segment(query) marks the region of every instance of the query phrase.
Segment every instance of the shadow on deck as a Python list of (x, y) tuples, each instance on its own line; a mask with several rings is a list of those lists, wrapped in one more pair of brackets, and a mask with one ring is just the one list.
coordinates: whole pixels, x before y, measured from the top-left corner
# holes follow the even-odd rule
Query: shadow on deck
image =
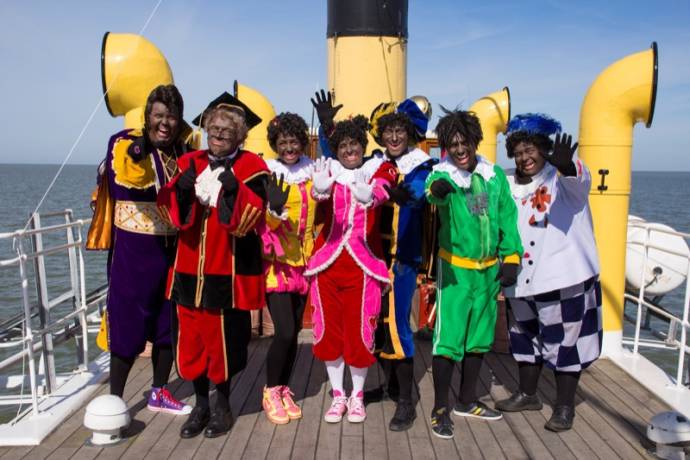
[[(602, 359), (583, 374), (577, 397), (577, 413), (573, 430), (558, 434), (545, 431), (543, 426), (551, 413), (550, 403), (555, 399), (555, 379), (550, 371), (544, 371), (538, 391), (547, 404), (540, 412), (504, 414), (504, 419), (493, 422), (455, 417), (455, 439), (443, 440), (432, 437), (428, 420), (433, 402), (430, 343), (419, 340), (415, 368), (418, 419), (410, 430), (401, 434), (386, 429), (395, 409), (394, 402), (387, 400), (367, 405), (367, 421), (362, 424), (326, 424), (321, 417), (330, 403), (325, 366), (313, 358), (308, 340), (301, 342), (291, 384), (296, 399), (303, 409), (304, 418), (282, 426), (272, 425), (261, 412), (261, 393), (265, 380), (265, 355), (271, 340), (264, 338), (251, 341), (248, 367), (232, 381), (231, 408), (237, 417), (235, 425), (229, 435), (213, 439), (198, 438), (184, 440), (179, 438), (179, 429), (186, 418), (151, 412), (146, 409), (145, 393), (151, 385), (151, 372), (147, 359), (138, 359), (132, 371), (124, 396), (130, 406), (133, 420), (124, 443), (108, 448), (98, 448), (84, 445), (90, 434), (82, 425), (85, 408), (77, 412), (39, 446), (31, 447), (0, 448), (0, 459), (34, 458), (134, 458), (141, 459), (196, 458), (206, 460), (217, 458), (275, 459), (284, 458), (306, 459), (313, 458), (347, 459), (368, 458), (420, 459), (447, 458), (489, 459), (500, 458), (627, 458), (651, 458), (646, 449), (650, 447), (645, 435), (647, 421), (656, 413), (669, 408), (611, 362)], [(481, 399), (491, 405), (497, 400), (507, 397), (516, 387), (517, 367), (510, 355), (491, 353), (486, 358), (479, 386)], [(192, 384), (174, 378), (169, 387), (179, 398), (193, 401)], [(365, 389), (376, 388), (382, 380), (382, 371), (376, 366), (370, 370)], [(452, 405), (459, 385), (459, 375), (456, 371), (453, 380)], [(107, 393), (108, 385), (103, 385), (98, 394)]]

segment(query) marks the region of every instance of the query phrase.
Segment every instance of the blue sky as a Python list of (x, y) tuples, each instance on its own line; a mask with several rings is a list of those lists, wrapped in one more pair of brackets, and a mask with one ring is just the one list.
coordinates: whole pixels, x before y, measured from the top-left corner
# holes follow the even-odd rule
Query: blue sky
[[(638, 124), (634, 132), (633, 170), (690, 170), (690, 58), (690, 1), (570, 1), (540, 0), (513, 2), (485, 1), (481, 2), (409, 0), (408, 94), (424, 94), (434, 103), (433, 126), (437, 122), (438, 105), (469, 107), (475, 100), (506, 85), (510, 87), (514, 112), (543, 111), (561, 120), (566, 131), (577, 134), (581, 103), (590, 84), (605, 67), (625, 56), (648, 48), (653, 40), (659, 43), (659, 87), (653, 125), (649, 130)], [(0, 60), (3, 70), (0, 80), (0, 119), (5, 147), (0, 152), (0, 163), (61, 163), (101, 97), (100, 56), (101, 38), (106, 31), (137, 33), (142, 27), (157, 0), (85, 1), (60, 2), (6, 0), (0, 3)], [(266, 94), (278, 112), (290, 110), (311, 118), (310, 98), (316, 88), (326, 85), (326, 1), (311, 0), (271, 1), (259, 0), (241, 1), (164, 0), (144, 33), (166, 55), (184, 99), (188, 121), (222, 90), (230, 90), (235, 79)], [(102, 105), (73, 154), (69, 164), (97, 164), (103, 156), (108, 136), (122, 127), (122, 119), (112, 119)], [(501, 138), (498, 157), (506, 164)]]

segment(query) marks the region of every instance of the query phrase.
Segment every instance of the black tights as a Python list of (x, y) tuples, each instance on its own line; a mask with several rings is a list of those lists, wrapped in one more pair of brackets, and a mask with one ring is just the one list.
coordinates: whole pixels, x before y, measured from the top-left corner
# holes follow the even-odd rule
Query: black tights
[(414, 378), (413, 358), (406, 358), (401, 360), (390, 360), (391, 370), (390, 368), (389, 389), (391, 384), (399, 386), (399, 399), (410, 402), (412, 399), (412, 390)]
[(302, 319), (305, 306), (305, 297), (295, 293), (268, 293), (267, 298), (268, 306), (275, 329), (275, 334), (268, 351), (266, 360), (267, 378), (267, 386), (272, 387), (280, 385), (287, 385), (297, 353), (297, 340), (302, 324)]
[[(579, 381), (580, 376), (580, 372), (567, 372), (555, 371), (556, 384), (557, 390), (555, 405), (560, 405), (574, 407), (575, 396)], [(520, 391), (528, 395), (533, 395), (537, 393), (538, 380), (542, 369), (542, 363), (525, 363), (518, 363), (520, 382)]]
[[(210, 384), (209, 379), (205, 376), (201, 376), (194, 380), (193, 384), (196, 400), (195, 405), (204, 409), (209, 409), (209, 390)], [(215, 408), (217, 411), (228, 412), (230, 409), (229, 403), (230, 391), (230, 379), (228, 381), (215, 385), (217, 391)]]
[[(153, 368), (153, 379), (152, 386), (158, 388), (162, 387), (167, 384), (173, 363), (173, 358), (172, 347), (169, 345), (153, 345), (151, 360)], [(127, 379), (136, 357), (123, 357), (111, 351), (110, 366), (110, 388), (111, 394), (122, 397)]]
[[(448, 407), (448, 397), (454, 364), (452, 359), (441, 356), (434, 356), (432, 360), (432, 371), (433, 375), (435, 396), (434, 411), (439, 409)], [(483, 353), (466, 353), (462, 362), (462, 371), (460, 391), (460, 402), (463, 404), (469, 404), (477, 400), (476, 388), (483, 359)]]

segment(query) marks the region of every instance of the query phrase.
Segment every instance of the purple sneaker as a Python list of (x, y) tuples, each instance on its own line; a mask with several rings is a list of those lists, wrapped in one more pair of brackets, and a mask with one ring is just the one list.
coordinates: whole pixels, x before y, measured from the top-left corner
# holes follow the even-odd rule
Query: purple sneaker
[(164, 412), (176, 415), (187, 415), (191, 413), (192, 407), (175, 399), (167, 389), (163, 387), (164, 388), (152, 388), (151, 392), (149, 396), (147, 406), (149, 410), (156, 412)]

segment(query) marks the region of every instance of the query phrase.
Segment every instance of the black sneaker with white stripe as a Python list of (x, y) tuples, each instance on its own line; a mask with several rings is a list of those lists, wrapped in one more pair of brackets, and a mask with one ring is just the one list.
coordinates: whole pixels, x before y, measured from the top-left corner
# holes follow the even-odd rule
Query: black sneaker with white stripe
[(480, 401), (477, 401), (466, 405), (461, 403), (456, 404), (453, 410), (453, 414), (459, 416), (478, 418), (486, 420), (498, 420), (502, 418), (502, 413), (488, 407)]

